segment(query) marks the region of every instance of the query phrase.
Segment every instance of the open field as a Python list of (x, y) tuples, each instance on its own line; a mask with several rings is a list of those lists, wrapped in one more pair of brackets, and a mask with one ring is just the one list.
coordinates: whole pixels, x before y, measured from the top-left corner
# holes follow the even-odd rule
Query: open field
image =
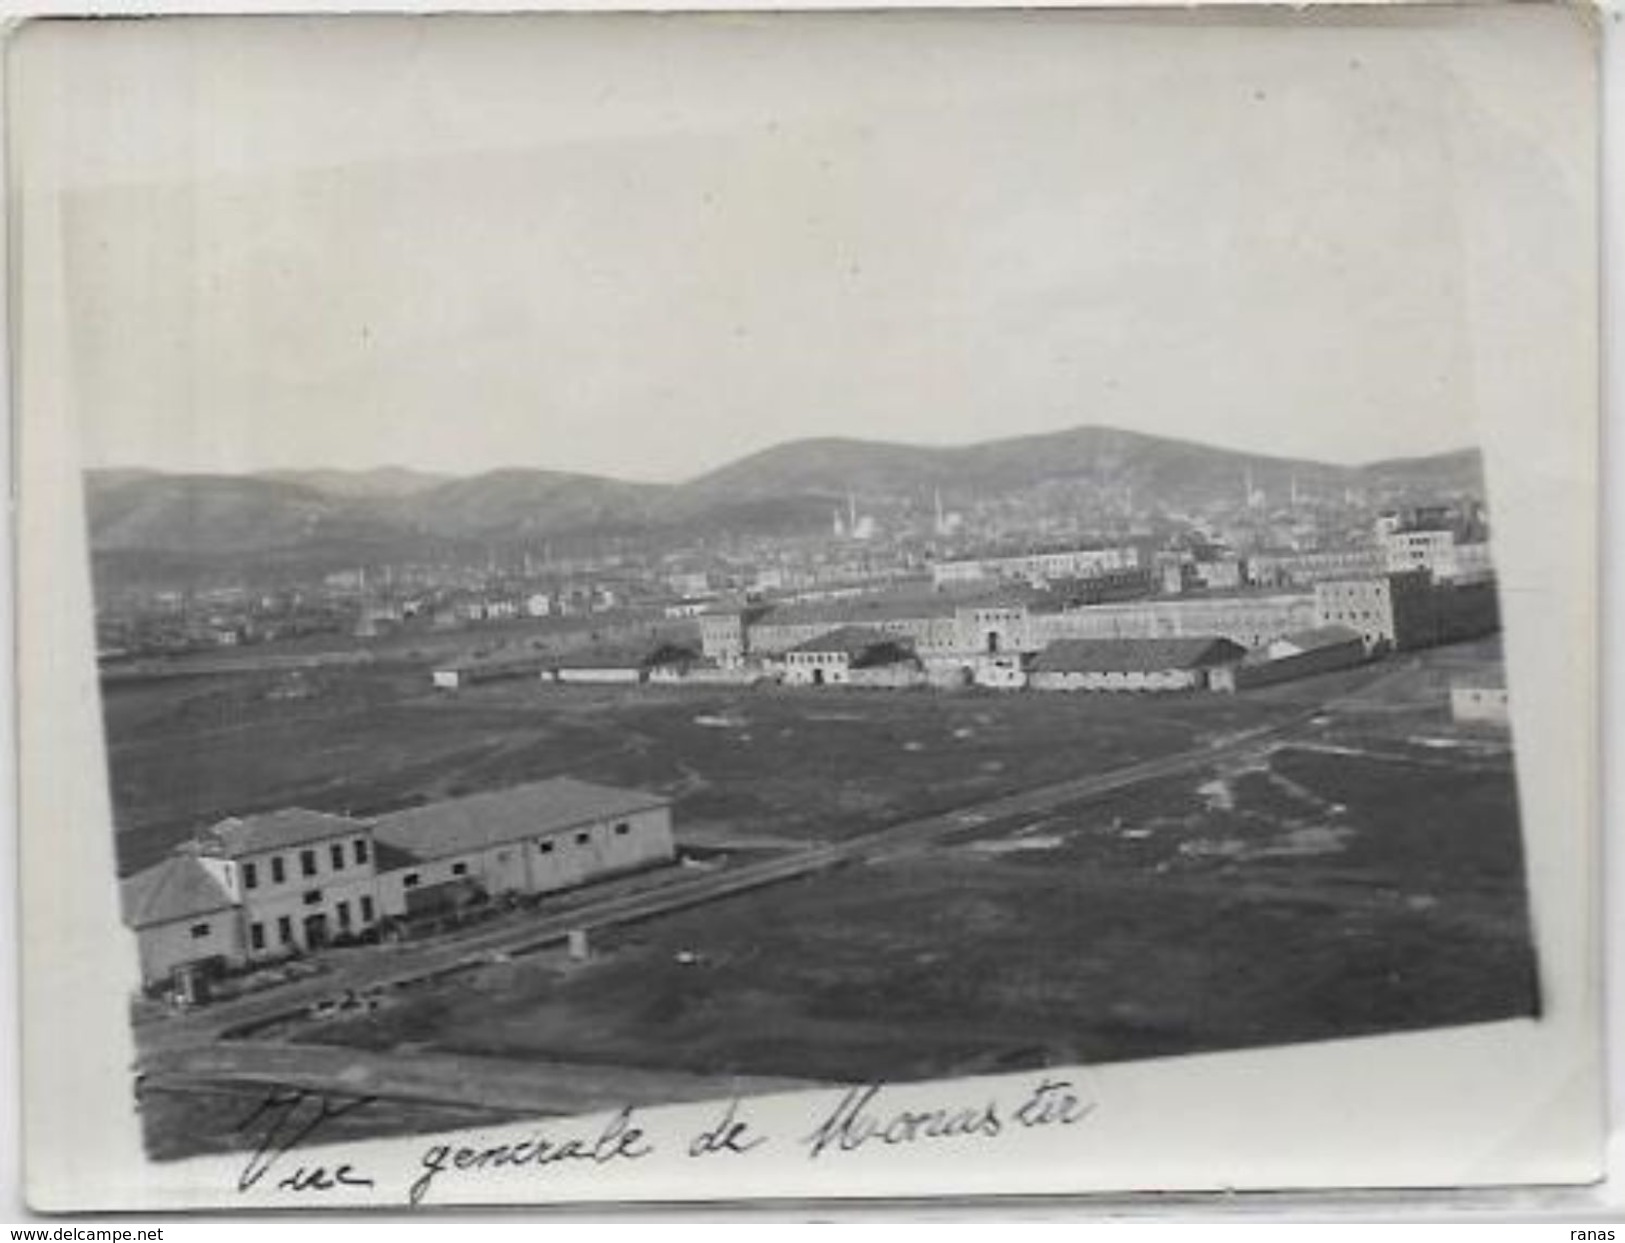
[[(108, 696), (113, 763), (129, 840), (144, 849), (207, 814), (296, 801), (361, 810), (565, 772), (672, 793), (680, 837), (713, 850), (782, 854), (949, 812), (934, 834), (889, 836), (838, 865), (758, 889), (599, 928), (587, 964), (550, 951), (488, 961), (385, 993), (378, 1009), (337, 1019), (280, 1018), (253, 1040), (406, 1066), (412, 1059), (479, 1058), (491, 1068), (599, 1067), (604, 1075), (737, 1076), (840, 1082), (930, 1077), (1161, 1056), (1537, 1015), (1537, 968), (1529, 938), (1512, 756), (1506, 737), (1453, 727), (1446, 703), (1450, 676), (1497, 663), (1498, 646), (1485, 642), (1398, 658), (1385, 664), (1234, 697), (561, 688), (514, 682), (435, 697), (410, 670), (328, 671), (291, 697), (275, 681), (149, 685)], [(192, 1125), (214, 1098), (206, 1092), (153, 1092), (146, 1109), (155, 1152), (234, 1147), (230, 1128)], [(454, 1093), (379, 1107), (376, 1126), (391, 1133), (450, 1125)], [(1141, 784), (1028, 798), (1035, 788), (1196, 752)], [(1263, 741), (1223, 747), (1243, 731), (1285, 728)]]
[(735, 836), (803, 841), (833, 840), (901, 820), (1050, 781), (1181, 751), (1210, 739), (1269, 724), (1339, 689), (1351, 676), (1342, 674), (1244, 696), (1112, 697), (1024, 694), (641, 687), (636, 689), (546, 686), (533, 682), (494, 683), (448, 696), (430, 693), (422, 668), (353, 667), (285, 675), (250, 675), (113, 686), (103, 691), (121, 873), (149, 864), (198, 827), (224, 816), (293, 805), (360, 814), (563, 774), (673, 795), (678, 832), (711, 844)]
[(607, 1062), (733, 1074), (799, 1074), (819, 1079), (914, 1078), (1270, 1044), (1533, 1015), (1538, 1009), (1510, 772), (1432, 767), (1285, 747), (1249, 771), (1209, 772), (1108, 797), (1029, 823), (971, 828), (954, 844), (850, 867), (620, 930), (601, 940), (591, 965), (528, 961), (461, 976), (369, 1017), (290, 1029), (286, 1036), (384, 1050), (401, 1044), (497, 1056)]

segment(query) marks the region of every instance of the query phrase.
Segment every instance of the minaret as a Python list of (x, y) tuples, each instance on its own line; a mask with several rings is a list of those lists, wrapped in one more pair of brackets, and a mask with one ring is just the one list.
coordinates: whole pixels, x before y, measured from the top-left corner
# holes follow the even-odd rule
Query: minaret
[(856, 533), (858, 519), (854, 493), (849, 488), (847, 497), (848, 503), (848, 533)]

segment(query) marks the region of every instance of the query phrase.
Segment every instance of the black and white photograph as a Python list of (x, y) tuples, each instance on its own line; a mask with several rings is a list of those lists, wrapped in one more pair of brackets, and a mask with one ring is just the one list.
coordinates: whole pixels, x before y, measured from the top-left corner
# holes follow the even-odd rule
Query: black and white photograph
[[(234, 1178), (199, 1201), (371, 1189), (359, 1163), (314, 1165), (322, 1148), (398, 1140), (413, 1152), (411, 1201), (435, 1202), (472, 1168), (519, 1163), (517, 1140), (590, 1114), (597, 1155), (635, 1157), (642, 1111), (703, 1104), (717, 1151), (779, 1141), (807, 1160), (910, 1147), (977, 1161), (976, 1141), (1041, 1120), (1080, 1134), (1111, 1111), (1112, 1067), (1249, 1053), (1263, 1083), (1274, 1058), (1385, 1047), (1391, 1037), (1545, 1039), (1556, 1021), (1585, 1059), (1589, 1000), (1572, 1001), (1589, 914), (1584, 776), (1590, 609), (1587, 446), (1595, 432), (1594, 171), (1566, 69), (1586, 65), (1586, 27), (1553, 5), (1393, 12), (915, 11), (43, 22), (16, 45), (32, 131), (53, 246), (22, 250), (23, 276), (47, 283), (78, 556), (50, 569), (89, 593), (79, 685), (100, 741), (70, 781), (105, 791), (105, 820), (72, 822), (112, 870), (91, 880), (120, 936), (104, 958), (128, 1055), (121, 1101), (154, 1170), (211, 1157)], [(746, 1130), (753, 1099), (819, 1100), (782, 1138)], [(1014, 1083), (1009, 1097), (896, 1101), (921, 1084)], [(425, 1137), (477, 1133), (468, 1162)]]

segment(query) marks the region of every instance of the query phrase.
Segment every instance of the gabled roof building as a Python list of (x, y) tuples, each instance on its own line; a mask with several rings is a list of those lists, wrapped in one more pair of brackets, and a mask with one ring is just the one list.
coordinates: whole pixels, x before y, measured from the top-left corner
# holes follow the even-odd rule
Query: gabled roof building
[(378, 895), (385, 916), (406, 916), (457, 904), (475, 892), (490, 897), (560, 891), (603, 877), (670, 862), (675, 858), (669, 798), (561, 777), (505, 789), (480, 793), (387, 814), (377, 820), (375, 830), (380, 852)]
[(1037, 690), (1169, 691), (1206, 689), (1211, 669), (1238, 662), (1246, 652), (1240, 645), (1219, 636), (1165, 639), (1066, 639), (1053, 641), (1031, 661), (1027, 684)]

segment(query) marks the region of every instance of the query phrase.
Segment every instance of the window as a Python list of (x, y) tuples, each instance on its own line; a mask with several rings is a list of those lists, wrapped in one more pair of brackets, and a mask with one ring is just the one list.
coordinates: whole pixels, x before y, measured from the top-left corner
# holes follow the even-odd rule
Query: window
[(282, 856), (276, 856), (271, 859), (271, 872), (272, 882), (278, 884), (283, 883), (285, 879), (285, 871), (284, 860)]
[(459, 862), (452, 865), (451, 872), (453, 876), (462, 876), (467, 874), (467, 863)]
[(420, 882), (420, 875), (416, 872), (406, 873), (402, 881), (403, 888), (414, 888), (418, 886)]
[(293, 931), (291, 917), (281, 915), (278, 919), (278, 932), (279, 940), (282, 945), (288, 945), (293, 943)]
[(555, 845), (553, 841), (549, 840), (538, 843), (538, 849), (541, 854), (549, 854), (553, 853)]
[(211, 926), (207, 921), (190, 926), (190, 935), (192, 939), (203, 939), (209, 935)]
[(338, 843), (333, 843), (330, 848), (330, 853), (333, 870), (341, 870), (345, 867), (344, 854), (342, 844)]
[(255, 922), (250, 925), (250, 943), (253, 950), (263, 950), (265, 946), (265, 932), (264, 925), (259, 922)]
[(586, 831), (582, 831), (575, 834), (575, 840), (578, 845), (584, 846), (590, 844), (590, 832)]
[(341, 930), (349, 930), (351, 926), (351, 910), (348, 902), (341, 901), (337, 904), (336, 909), (337, 922)]
[(368, 843), (363, 839), (356, 839), (353, 844), (353, 850), (355, 861), (357, 865), (363, 865), (367, 863), (368, 859)]
[(369, 896), (364, 896), (360, 899), (361, 915), (363, 923), (368, 924), (372, 923), (374, 919), (374, 907), (372, 898)]
[(617, 836), (626, 836), (630, 831), (630, 824), (623, 822), (615, 824), (614, 831)]
[(242, 877), (244, 886), (247, 890), (257, 888), (258, 880), (257, 865), (253, 862), (247, 862), (242, 865)]
[(317, 870), (316, 851), (307, 849), (300, 852), (300, 859), (302, 875), (306, 877), (316, 876)]
[(307, 891), (302, 895), (302, 901), (304, 905), (309, 906), (321, 904), (322, 896), (322, 891), (320, 889)]

